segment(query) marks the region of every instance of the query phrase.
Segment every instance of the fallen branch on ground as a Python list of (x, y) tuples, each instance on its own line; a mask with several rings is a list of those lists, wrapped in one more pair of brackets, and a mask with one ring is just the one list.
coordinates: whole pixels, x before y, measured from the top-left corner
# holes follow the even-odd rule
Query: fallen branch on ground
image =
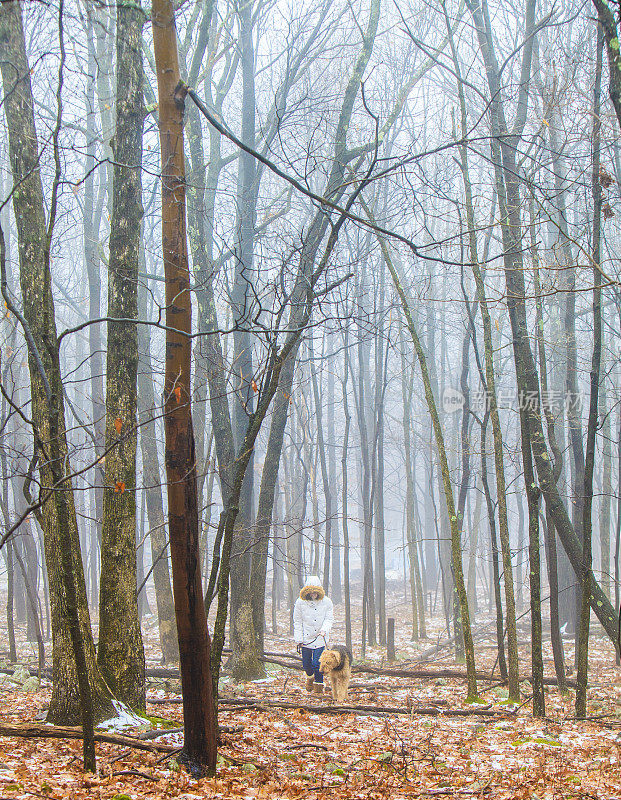
[[(432, 670), (415, 669), (411, 670), (405, 669), (395, 669), (377, 668), (360, 665), (360, 666), (353, 665), (352, 672), (398, 677), (436, 678), (461, 679), (466, 679), (467, 675), (465, 670), (450, 669)], [(544, 685), (554, 686), (558, 685), (558, 681), (556, 677), (544, 677), (543, 680)], [(489, 680), (489, 673), (477, 670), (477, 680)], [(567, 679), (567, 685), (575, 687), (575, 680)], [(531, 676), (525, 676), (519, 681), (531, 681)]]
[[(362, 664), (353, 664), (352, 673), (375, 675), (389, 677), (397, 677), (419, 679), (438, 679), (442, 678), (458, 680), (466, 679), (467, 676), (465, 670), (446, 668), (436, 670), (419, 668), (406, 668), (402, 669), (375, 667)], [(266, 653), (261, 660), (284, 668), (302, 671), (301, 660), (297, 655), (283, 653), (276, 659), (276, 654)], [(180, 680), (179, 670), (175, 668), (148, 668), (145, 676), (152, 678), (173, 679)], [(558, 686), (556, 677), (543, 677), (544, 686)], [(489, 680), (489, 673), (482, 671), (477, 671), (477, 680)], [(566, 682), (569, 687), (575, 688), (575, 679), (567, 678)], [(15, 668), (0, 668), (0, 673), (12, 673)], [(45, 669), (42, 677), (51, 678), (51, 670)], [(519, 680), (531, 680), (530, 675)], [(501, 681), (495, 685), (503, 685), (507, 682)]]
[[(504, 717), (508, 716), (509, 712), (492, 710), (490, 705), (473, 707), (468, 709), (447, 709), (436, 706), (413, 706), (409, 708), (405, 707), (354, 705), (317, 705), (280, 701), (275, 701), (247, 698), (219, 698), (218, 706), (233, 706), (258, 710), (268, 710), (272, 708), (278, 708), (290, 710), (302, 710), (310, 713), (327, 714), (387, 714), (449, 716), (475, 716)], [(182, 702), (182, 698), (177, 697), (167, 699), (157, 698), (147, 699), (147, 703), (158, 704), (178, 704)]]
[(168, 734), (183, 732), (183, 727), (178, 727), (174, 728), (162, 728), (146, 731), (140, 734), (139, 734), (138, 738), (142, 741), (148, 741), (156, 739)]
[[(351, 673), (364, 674), (392, 677), (438, 679), (442, 678), (460, 680), (467, 678), (466, 671), (457, 669), (445, 668), (439, 670), (416, 668), (402, 669), (375, 667), (362, 664), (353, 664)], [(287, 668), (302, 671), (301, 663), (297, 663), (297, 658), (286, 653), (281, 656), (296, 662), (296, 663), (287, 663), (282, 660), (266, 655), (260, 660)], [(147, 670), (147, 677), (175, 678), (179, 679), (179, 673), (177, 669), (162, 668)], [(544, 677), (544, 685), (555, 686), (559, 683), (555, 677)], [(489, 680), (489, 673), (482, 671), (477, 671), (477, 680)], [(575, 680), (567, 679), (567, 685), (575, 687)], [(520, 680), (531, 680), (529, 675)]]
[[(32, 723), (16, 724), (0, 723), (0, 736), (7, 736), (25, 738), (47, 738), (70, 739), (83, 739), (82, 727), (58, 726), (40, 725)], [(147, 751), (169, 753), (175, 752), (180, 748), (176, 746), (141, 740), (134, 737), (95, 731), (95, 741), (118, 745)]]

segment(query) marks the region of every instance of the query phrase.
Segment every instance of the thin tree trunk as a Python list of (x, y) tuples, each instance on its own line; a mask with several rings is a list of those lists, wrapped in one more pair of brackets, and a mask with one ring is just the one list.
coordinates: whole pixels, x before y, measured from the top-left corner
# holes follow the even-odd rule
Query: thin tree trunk
[(481, 492), (477, 490), (472, 523), (470, 527), (470, 549), (468, 567), (468, 572), (467, 591), (469, 599), (469, 606), (474, 609), (477, 609), (477, 592), (476, 567), (479, 545), (479, 534), (481, 515)]
[[(362, 543), (363, 561), (362, 565), (363, 589), (362, 601), (363, 605), (362, 623), (363, 633), (363, 645), (367, 642), (374, 647), (376, 643), (376, 614), (374, 592), (372, 536), (373, 526), (373, 483), (375, 460), (368, 428), (369, 414), (368, 391), (370, 386), (369, 363), (369, 344), (364, 341), (365, 331), (361, 328), (359, 332), (357, 347), (358, 354), (357, 399), (356, 407), (360, 440), (362, 468), (363, 539)], [(359, 287), (360, 297), (363, 293), (363, 289)], [(365, 316), (361, 310), (361, 320)], [(356, 383), (352, 375), (352, 383)]]
[(14, 614), (14, 571), (13, 548), (13, 542), (8, 540), (5, 551), (5, 557), (7, 565), (7, 625), (9, 644), (9, 660), (14, 664), (17, 660), (17, 654), (15, 637)]
[(498, 661), (501, 677), (506, 681), (508, 674), (504, 640), (504, 626), (500, 580), (500, 575), (494, 503), (490, 489), (487, 466), (487, 423), (489, 414), (486, 414), (481, 425), (481, 475), (487, 507), (490, 536), (493, 594), (495, 606), (497, 647), (498, 647)]
[(412, 614), (412, 640), (417, 641), (419, 637), (419, 621), (416, 586), (416, 571), (415, 566), (416, 556), (415, 547), (414, 496), (415, 492), (411, 445), (411, 408), (413, 389), (413, 373), (410, 377), (407, 367), (404, 342), (401, 341), (401, 362), (404, 446), (406, 477), (406, 500), (405, 523), (409, 564)]
[(317, 444), (324, 493), (325, 513), (325, 530), (323, 576), (323, 584), (325, 591), (329, 593), (330, 569), (332, 542), (332, 529), (333, 507), (332, 496), (324, 436), (323, 403), (320, 394), (316, 367), (314, 363), (314, 354), (312, 341), (310, 337), (307, 344), (308, 348), (315, 411)]
[[(542, 395), (549, 442), (554, 458), (553, 473), (557, 483), (562, 469), (562, 455), (556, 437), (555, 418), (548, 400), (549, 396), (542, 298), (539, 276), (539, 260), (532, 200), (530, 206), (530, 228), (536, 315), (536, 337), (539, 362)], [(560, 691), (567, 691), (562, 635), (560, 631), (558, 564), (556, 534), (552, 518), (546, 502), (546, 521), (544, 532), (550, 599), (550, 613), (551, 639), (555, 669)]]
[[(374, 486), (375, 579), (376, 603), (378, 619), (378, 638), (380, 646), (386, 646), (386, 586), (384, 494), (384, 474), (385, 470), (384, 457), (384, 401), (387, 383), (387, 360), (390, 337), (384, 330), (384, 312), (385, 270), (383, 262), (380, 266), (378, 307), (375, 312), (379, 315), (379, 324), (374, 341), (375, 371), (375, 385), (374, 402), (375, 432), (374, 452), (376, 475)], [(386, 339), (386, 352), (383, 346)]]
[[(101, 292), (99, 238), (100, 221), (105, 193), (101, 187), (95, 199), (96, 151), (96, 117), (95, 92), (99, 71), (95, 48), (95, 35), (93, 22), (94, 8), (91, 2), (86, 7), (88, 60), (88, 74), (86, 96), (86, 149), (84, 191), (83, 230), (84, 254), (86, 265), (89, 294), (89, 320), (101, 318)], [(103, 515), (103, 500), (104, 470), (101, 460), (105, 445), (105, 413), (103, 380), (104, 366), (101, 323), (88, 325), (89, 368), (95, 456), (97, 462), (93, 469), (95, 479), (92, 494), (94, 509), (93, 533), (98, 545), (101, 541), (101, 530)], [(94, 605), (98, 596), (97, 583), (100, 573), (97, 563), (97, 548), (92, 545), (91, 560), (91, 597)]]
[[(335, 413), (335, 372), (332, 366), (328, 369), (327, 386), (327, 438), (328, 476), (333, 512), (335, 523), (332, 528), (331, 537), (332, 548), (331, 563), (332, 578), (331, 587), (331, 598), (335, 604), (340, 604), (343, 599), (343, 591), (341, 575), (341, 552), (337, 509), (338, 501), (336, 462)], [(328, 359), (331, 365), (335, 355), (328, 355)]]
[[(603, 418), (602, 431), (602, 494), (599, 511), (600, 560), (601, 586), (607, 597), (611, 598), (611, 510), (612, 488), (612, 439), (611, 418), (606, 389), (606, 379), (601, 381), (600, 394), (600, 414)], [(606, 363), (602, 372), (606, 375)], [(603, 352), (606, 348), (603, 342)]]
[(593, 270), (593, 346), (590, 379), (590, 395), (584, 477), (584, 499), (582, 529), (583, 537), (583, 567), (581, 575), (581, 598), (576, 663), (577, 668), (575, 709), (577, 719), (586, 718), (587, 701), (589, 625), (590, 621), (590, 588), (592, 521), (593, 480), (600, 386), (602, 342), (601, 275), (600, 269), (601, 253), (601, 219), (602, 191), (600, 181), (600, 136), (601, 82), (604, 38), (602, 26), (598, 24), (596, 38), (596, 65), (593, 107), (593, 159), (592, 172), (593, 228), (592, 260)]
[[(620, 572), (621, 552), (621, 491), (617, 490), (617, 516), (615, 536), (614, 571), (615, 603), (615, 609), (619, 609), (621, 601), (620, 599), (621, 591), (620, 580), (621, 576)], [(617, 475), (621, 476), (621, 406), (619, 412), (617, 445)], [(616, 659), (617, 666), (621, 663), (621, 642), (617, 628)], [(621, 482), (621, 477), (619, 477), (619, 481)]]
[[(484, 274), (479, 264), (474, 205), (469, 171), (468, 148), (465, 143), (460, 146), (460, 165), (464, 182), (466, 217), (469, 239), (469, 250), (477, 292), (476, 299), (480, 306), (483, 325), (485, 364), (485, 378), (481, 377), (484, 386), (492, 424), (499, 528), (503, 567), (507, 630), (509, 697), (514, 702), (519, 702), (519, 668), (514, 585), (509, 532), (502, 428), (498, 408), (491, 317), (486, 295)], [(457, 78), (460, 107), (460, 125), (462, 137), (467, 135), (467, 112), (460, 64), (449, 20), (445, 19)]]
[(166, 350), (164, 395), (169, 531), (173, 573), (173, 586), (179, 646), (184, 718), (184, 745), (180, 758), (196, 776), (215, 772), (217, 755), (215, 715), (211, 666), (211, 646), (201, 584), (196, 471), (191, 409), (191, 303), (185, 217), (185, 182), (183, 124), (184, 92), (181, 88), (174, 9), (171, 0), (153, 0), (152, 23), (158, 87), (162, 185), (162, 232), (166, 295)]
[[(255, 160), (249, 153), (241, 152), (238, 159), (237, 210), (234, 278), (230, 301), (233, 314), (233, 336), (234, 346), (233, 365), (236, 387), (232, 411), (235, 448), (239, 452), (247, 431), (248, 418), (255, 406), (252, 326), (257, 307), (253, 292), (254, 277), (254, 244), (256, 213), (256, 195), (255, 191), (256, 169)], [(250, 588), (250, 568), (256, 533), (253, 529), (254, 466), (254, 453), (249, 453), (249, 467), (244, 475), (236, 518), (230, 563), (230, 633), (232, 652), (232, 673), (236, 680), (243, 681), (264, 677), (264, 667), (259, 658), (258, 639), (261, 634), (255, 630), (252, 599)], [(240, 59), (242, 74), (241, 99), (241, 139), (252, 148), (255, 144), (255, 107), (254, 0), (246, 0), (238, 5)]]
[(528, 416), (523, 406), (520, 410), (522, 457), (528, 507), (529, 535), (529, 565), (531, 632), (531, 651), (533, 702), (533, 717), (545, 717), (545, 701), (543, 681), (542, 630), (541, 605), (539, 515), (540, 490), (536, 485), (532, 454), (531, 438)]
[(343, 568), (344, 588), (346, 645), (352, 653), (351, 595), (350, 590), (350, 550), (348, 519), (348, 451), (351, 417), (349, 410), (347, 388), (349, 369), (348, 334), (348, 329), (346, 329), (344, 343), (344, 360), (342, 386), (343, 403), (345, 424), (344, 428), (341, 460), (342, 474), (342, 520), (344, 561)]
[[(473, 642), (467, 596), (463, 572), (460, 529), (455, 507), (443, 433), (433, 392), (425, 355), (417, 333), (409, 303), (398, 274), (384, 240), (379, 238), (383, 256), (390, 273), (401, 303), (416, 353), (421, 371), (427, 405), (432, 421), (436, 445), (440, 461), (445, 498), (451, 533), (451, 558), (455, 585), (458, 601), (461, 626), (463, 635), (469, 698), (474, 699), (477, 695), (477, 684)], [(365, 207), (366, 214), (372, 219), (370, 211)]]
[[(170, 579), (169, 545), (163, 506), (162, 483), (157, 447), (157, 432), (155, 423), (159, 410), (155, 400), (151, 354), (150, 325), (138, 325), (139, 355), (138, 386), (138, 416), (142, 462), (142, 476), (146, 500), (147, 518), (151, 551), (160, 643), (163, 664), (178, 662), (179, 653), (175, 620), (175, 608)], [(147, 287), (141, 284), (138, 289), (139, 318), (147, 320)]]

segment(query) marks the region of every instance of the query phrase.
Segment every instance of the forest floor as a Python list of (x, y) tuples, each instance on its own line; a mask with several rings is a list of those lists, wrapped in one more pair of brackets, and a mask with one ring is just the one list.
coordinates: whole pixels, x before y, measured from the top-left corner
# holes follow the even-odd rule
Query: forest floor
[[(233, 730), (224, 734), (216, 779), (193, 780), (170, 756), (97, 743), (98, 773), (92, 776), (81, 771), (81, 742), (76, 740), (0, 737), (0, 798), (56, 798), (204, 798), (358, 798), (398, 800), (403, 797), (568, 798), (591, 800), (621, 797), (621, 668), (615, 666), (613, 646), (601, 636), (594, 622), (590, 651), (589, 721), (579, 723), (573, 717), (574, 691), (562, 696), (554, 686), (546, 687), (546, 719), (534, 720), (531, 715), (530, 683), (522, 682), (523, 705), (518, 709), (506, 705), (506, 689), (495, 680), (479, 680), (482, 705), (465, 703), (465, 680), (444, 677), (406, 678), (358, 673), (353, 676), (349, 702), (356, 710), (339, 713), (318, 713), (332, 707), (331, 699), (305, 693), (301, 672), (270, 664), (264, 681), (236, 685), (224, 677), (221, 694), (239, 705), (222, 707), (219, 722)], [(397, 620), (397, 662), (387, 666), (383, 648), (368, 648), (367, 664), (395, 668), (455, 669), (452, 655), (444, 650), (422, 665), (420, 655), (445, 637), (440, 619), (430, 621), (428, 639), (415, 643), (409, 642), (408, 607), (394, 601), (387, 612)], [(43, 720), (51, 689), (45, 682), (37, 693), (20, 692), (10, 680), (0, 683), (0, 720), (5, 723), (23, 723)], [(150, 680), (148, 698), (160, 701), (149, 705), (148, 711), (178, 728), (182, 721), (176, 681)], [(477, 666), (490, 674), (497, 654), (489, 615), (478, 615)], [(148, 662), (157, 667), (157, 625), (147, 616), (144, 628)], [(268, 651), (294, 653), (290, 637), (269, 635), (265, 644)], [(244, 702), (276, 701), (301, 706), (297, 708), (244, 706)], [(520, 648), (522, 673), (529, 674), (529, 648)], [(365, 711), (363, 707), (411, 709), (401, 714)], [(338, 606), (334, 642), (341, 641), (342, 611)], [(181, 744), (180, 734), (172, 733), (155, 741)], [(546, 653), (546, 675), (553, 676), (550, 651)], [(573, 657), (573, 641), (566, 641), (566, 659)], [(280, 631), (288, 628), (285, 614), (279, 617)], [(416, 713), (421, 706), (434, 708), (428, 713)], [(32, 651), (22, 639), (21, 653)]]

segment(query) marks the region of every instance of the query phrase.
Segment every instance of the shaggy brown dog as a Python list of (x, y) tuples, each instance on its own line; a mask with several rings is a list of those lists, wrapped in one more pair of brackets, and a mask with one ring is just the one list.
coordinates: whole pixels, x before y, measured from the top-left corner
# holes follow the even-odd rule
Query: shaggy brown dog
[(321, 655), (319, 662), (319, 668), (322, 673), (330, 678), (332, 689), (332, 696), (335, 701), (340, 702), (348, 699), (348, 689), (351, 676), (351, 666), (353, 662), (353, 658), (351, 652), (344, 646), (337, 645), (325, 650)]

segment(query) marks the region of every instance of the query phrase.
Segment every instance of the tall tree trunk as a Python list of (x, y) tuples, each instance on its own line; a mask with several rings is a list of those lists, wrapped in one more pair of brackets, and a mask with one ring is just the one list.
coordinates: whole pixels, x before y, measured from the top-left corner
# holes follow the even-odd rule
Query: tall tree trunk
[[(431, 417), (436, 445), (440, 462), (442, 479), (451, 534), (451, 560), (465, 653), (468, 690), (468, 697), (473, 700), (477, 695), (477, 685), (474, 649), (466, 589), (464, 578), (461, 544), (460, 527), (455, 507), (444, 437), (424, 351), (414, 323), (413, 315), (398, 272), (393, 262), (384, 239), (378, 237), (384, 260), (388, 268), (401, 304), (420, 367), (427, 406)], [(373, 218), (367, 206), (365, 210), (371, 221)]]
[[(75, 724), (82, 720), (85, 732), (85, 766), (94, 770), (94, 748), (89, 733), (93, 720), (103, 720), (116, 714), (110, 693), (98, 670), (91, 630), (73, 495), (68, 477), (71, 473), (65, 429), (63, 391), (56, 332), (50, 261), (50, 250), (60, 166), (57, 147), (55, 192), (50, 205), (50, 223), (46, 224), (30, 74), (26, 54), (20, 2), (10, 2), (0, 6), (0, 56), (9, 139), (9, 151), (15, 189), (13, 196), (20, 252), (20, 277), (25, 323), (32, 337), (29, 353), (32, 410), (39, 461), (39, 474), (43, 496), (52, 490), (42, 509), (42, 517), (51, 601), (53, 648), (53, 688), (47, 720), (57, 724)], [(58, 96), (60, 116), (60, 86)]]
[[(363, 607), (362, 620), (363, 632), (362, 639), (364, 648), (367, 642), (374, 647), (376, 643), (376, 612), (374, 592), (373, 558), (372, 541), (374, 506), (373, 502), (375, 454), (369, 429), (370, 416), (368, 395), (370, 391), (369, 357), (370, 347), (365, 330), (360, 326), (357, 345), (358, 357), (357, 396), (356, 410), (358, 419), (362, 468), (362, 484), (361, 489), (363, 512), (362, 527), (362, 568), (363, 588), (362, 601)], [(359, 291), (359, 303), (362, 304), (363, 288), (363, 280), (361, 280)], [(360, 309), (360, 319), (364, 319), (364, 312)], [(357, 384), (352, 375), (352, 383)]]
[(374, 359), (375, 385), (374, 400), (375, 440), (373, 448), (376, 472), (374, 486), (375, 581), (376, 603), (378, 619), (378, 638), (380, 646), (386, 646), (386, 584), (385, 539), (384, 488), (384, 475), (385, 471), (384, 454), (385, 423), (384, 418), (384, 401), (387, 383), (387, 361), (390, 338), (390, 333), (386, 334), (384, 328), (385, 267), (382, 261), (380, 268), (377, 305), (378, 325), (374, 343)]
[(581, 600), (576, 661), (577, 668), (575, 709), (577, 718), (582, 719), (586, 717), (587, 701), (589, 624), (591, 611), (590, 604), (590, 590), (593, 482), (600, 384), (602, 346), (601, 271), (601, 224), (602, 190), (600, 182), (601, 84), (603, 52), (603, 28), (598, 24), (596, 28), (596, 67), (593, 97), (593, 154), (592, 177), (593, 219), (592, 254), (593, 278), (592, 308), (593, 312), (593, 346), (590, 377), (590, 396), (584, 476), (584, 499), (582, 528), (583, 564), (581, 575)]
[[(621, 574), (620, 570), (621, 556), (621, 492), (618, 492), (617, 501), (617, 515), (615, 535), (614, 570), (615, 602), (615, 609), (620, 608), (621, 582)], [(621, 477), (621, 407), (620, 405), (619, 413), (617, 447), (618, 451), (617, 458), (617, 475)], [(618, 666), (621, 662), (621, 643), (618, 642), (619, 636), (617, 628), (616, 662)]]
[[(515, 599), (508, 519), (503, 440), (497, 397), (491, 317), (486, 295), (484, 274), (479, 262), (475, 215), (469, 169), (468, 148), (465, 143), (460, 146), (460, 166), (463, 177), (470, 258), (477, 291), (476, 300), (480, 306), (483, 325), (485, 376), (480, 375), (484, 386), (492, 424), (499, 530), (503, 565), (504, 587), (506, 610), (509, 689), (509, 698), (515, 702), (519, 701), (519, 672)], [(457, 80), (460, 105), (460, 127), (462, 136), (467, 136), (467, 111), (460, 64), (449, 20), (445, 18)], [(490, 520), (495, 535), (495, 522)], [(504, 645), (501, 653), (504, 661)]]
[[(162, 496), (162, 482), (157, 447), (157, 434), (155, 421), (160, 408), (156, 405), (152, 371), (150, 325), (138, 325), (139, 356), (138, 387), (138, 415), (142, 464), (142, 477), (146, 495), (146, 508), (151, 550), (160, 642), (164, 664), (178, 661), (179, 653), (175, 620), (175, 609), (170, 579), (169, 543)], [(141, 284), (138, 288), (139, 319), (147, 320), (147, 287)]]
[[(213, 211), (215, 207), (215, 188), (221, 165), (218, 151), (205, 158), (203, 143), (203, 133), (200, 112), (193, 103), (186, 108), (187, 156), (189, 174), (187, 179), (188, 233), (198, 308), (198, 331), (207, 330), (207, 326), (203, 327), (201, 318), (204, 275), (214, 271), (212, 242), (213, 222)], [(197, 471), (197, 483), (201, 552), (205, 556), (203, 545), (205, 531), (202, 517), (205, 477), (206, 417), (208, 386), (205, 349), (201, 338), (194, 349), (194, 400), (193, 419), (195, 439)], [(212, 74), (210, 53), (205, 59), (216, 0), (207, 0), (200, 3), (201, 16), (196, 35), (192, 40), (192, 55), (186, 79), (189, 86), (195, 86), (206, 61), (204, 86), (211, 86)], [(182, 62), (188, 63), (188, 51), (182, 55)], [(181, 47), (188, 44), (188, 37), (185, 37)], [(210, 186), (206, 185), (206, 175), (209, 174)], [(214, 131), (218, 146), (220, 136)]]
[[(602, 588), (607, 597), (611, 598), (611, 510), (612, 488), (612, 438), (611, 415), (607, 400), (606, 379), (601, 380), (600, 393), (600, 415), (603, 419), (602, 430), (602, 494), (599, 511), (600, 565), (601, 582)], [(606, 364), (602, 372), (606, 375)], [(605, 344), (601, 347), (605, 351)]]
[(469, 606), (474, 610), (478, 611), (477, 590), (476, 563), (479, 556), (479, 535), (481, 515), (481, 492), (477, 490), (474, 511), (470, 528), (470, 549), (468, 565), (468, 571), (467, 590), (469, 601)]
[(152, 21), (160, 116), (159, 121), (162, 179), (162, 235), (166, 292), (165, 429), (169, 530), (184, 712), (184, 745), (180, 758), (196, 776), (215, 772), (217, 755), (215, 715), (211, 666), (211, 646), (201, 584), (196, 470), (191, 410), (191, 300), (186, 232), (183, 112), (185, 95), (180, 80), (174, 8), (171, 0), (155, 0), (152, 7)]
[[(253, 338), (251, 330), (257, 307), (253, 292), (254, 282), (254, 243), (256, 212), (256, 196), (255, 192), (256, 168), (253, 156), (242, 151), (238, 156), (237, 211), (234, 280), (230, 300), (233, 314), (234, 340), (233, 368), (236, 386), (232, 411), (235, 446), (238, 453), (246, 436), (248, 417), (255, 407), (253, 360)], [(253, 530), (254, 454), (250, 453), (249, 467), (244, 475), (236, 518), (230, 563), (230, 634), (232, 653), (232, 674), (239, 682), (264, 676), (264, 665), (258, 660), (257, 641), (258, 633), (255, 629), (250, 590), (250, 568), (255, 535)], [(242, 78), (241, 140), (251, 147), (255, 146), (255, 71), (253, 16), (254, 0), (244, 0), (236, 6), (239, 22), (239, 41)]]
[[(99, 243), (99, 227), (105, 194), (101, 187), (97, 199), (95, 195), (96, 155), (96, 115), (95, 94), (98, 70), (95, 46), (95, 35), (93, 22), (94, 12), (93, 4), (86, 4), (88, 61), (88, 73), (86, 97), (86, 147), (83, 218), (83, 237), (89, 296), (89, 320), (101, 318), (101, 289)], [(91, 597), (94, 604), (98, 594), (97, 582), (101, 571), (96, 563), (101, 534), (103, 511), (104, 468), (100, 460), (104, 453), (105, 439), (105, 413), (103, 380), (104, 368), (103, 349), (100, 322), (88, 326), (90, 389), (96, 463), (93, 470), (95, 478), (92, 491), (94, 515), (91, 560)]]
[[(554, 479), (558, 482), (562, 469), (562, 453), (557, 442), (555, 420), (552, 408), (549, 402), (548, 379), (542, 296), (539, 275), (539, 257), (535, 226), (535, 218), (532, 199), (530, 205), (530, 229), (536, 316), (536, 337), (542, 394), (548, 437), (554, 460), (553, 467)], [(544, 536), (550, 599), (550, 614), (551, 640), (556, 674), (560, 691), (567, 691), (562, 636), (560, 632), (559, 597), (558, 554), (554, 524), (546, 502)]]
[[(581, 540), (584, 509), (584, 480), (585, 460), (582, 431), (582, 400), (578, 382), (578, 358), (576, 334), (576, 270), (567, 221), (567, 181), (565, 160), (557, 142), (557, 115), (551, 112), (548, 127), (552, 157), (555, 187), (555, 197), (554, 206), (556, 213), (555, 227), (558, 232), (558, 237), (561, 254), (561, 272), (560, 289), (564, 292), (561, 296), (563, 301), (562, 326), (565, 354), (565, 392), (570, 452), (571, 491), (572, 495), (572, 523), (577, 536)], [(579, 617), (580, 597), (580, 580), (581, 570), (574, 570), (575, 580), (571, 593), (574, 599), (576, 610), (572, 616), (577, 621)]]
[(136, 575), (136, 448), (138, 347), (137, 326), (126, 321), (138, 319), (137, 298), (142, 207), (142, 142), (144, 111), (143, 98), (142, 31), (144, 16), (139, 2), (117, 6), (116, 37), (116, 61), (117, 79), (114, 145), (113, 204), (111, 220), (108, 272), (108, 346), (106, 376), (106, 449), (101, 557), (98, 663), (104, 677), (118, 699), (142, 713), (146, 708), (145, 658), (138, 611)]
[(325, 591), (329, 591), (331, 553), (332, 549), (332, 525), (333, 511), (332, 496), (324, 436), (323, 404), (320, 392), (316, 366), (314, 362), (314, 352), (311, 337), (308, 341), (309, 358), (316, 420), (317, 447), (320, 464), (324, 495), (325, 515), (324, 561), (323, 570), (323, 584)]
[(421, 624), (417, 594), (417, 566), (415, 520), (415, 499), (414, 468), (411, 440), (411, 408), (413, 389), (413, 374), (408, 374), (404, 344), (402, 341), (401, 350), (402, 394), (403, 414), (403, 426), (406, 480), (406, 503), (405, 522), (410, 578), (412, 617), (412, 640), (419, 640)]
[(6, 612), (9, 652), (9, 661), (13, 663), (17, 662), (17, 653), (15, 636), (14, 613), (14, 574), (15, 576), (13, 551), (14, 543), (9, 540), (6, 545), (5, 552), (5, 558), (7, 566), (7, 607)]
[(490, 489), (487, 465), (487, 427), (489, 414), (486, 414), (481, 425), (481, 474), (488, 514), (488, 520), (490, 535), (490, 547), (493, 593), (495, 609), (497, 647), (498, 651), (498, 661), (501, 677), (506, 680), (508, 675), (504, 641), (504, 629), (502, 600), (500, 582), (500, 574), (494, 503)]
[(347, 386), (349, 370), (348, 332), (346, 328), (344, 343), (344, 362), (343, 367), (342, 390), (345, 424), (344, 428), (341, 460), (342, 474), (342, 519), (344, 564), (343, 565), (346, 645), (352, 652), (351, 598), (350, 587), (350, 551), (348, 516), (348, 451), (351, 417), (349, 410)]
[(341, 581), (341, 551), (337, 510), (338, 500), (336, 462), (335, 415), (335, 372), (333, 366), (334, 355), (329, 355), (328, 360), (331, 365), (328, 370), (326, 403), (327, 409), (327, 435), (328, 479), (335, 523), (332, 528), (331, 537), (332, 550), (331, 559), (332, 578), (331, 587), (331, 598), (335, 604), (341, 604), (343, 597), (343, 589)]

